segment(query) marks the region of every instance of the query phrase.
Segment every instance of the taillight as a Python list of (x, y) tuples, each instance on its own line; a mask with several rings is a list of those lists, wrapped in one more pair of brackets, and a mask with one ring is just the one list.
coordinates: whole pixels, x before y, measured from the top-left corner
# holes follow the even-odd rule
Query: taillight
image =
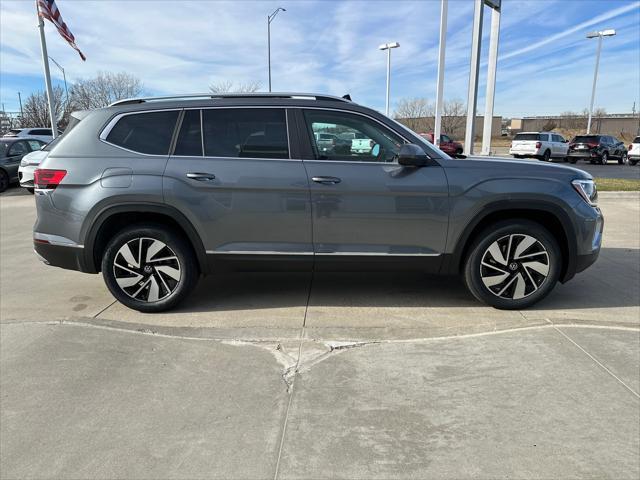
[(55, 189), (66, 175), (67, 171), (65, 170), (43, 169), (36, 169), (34, 173), (34, 184), (35, 188), (42, 189)]
[(590, 148), (594, 148), (598, 147), (599, 144), (597, 143), (589, 143), (587, 144)]
[(537, 142), (536, 143), (536, 149), (540, 149), (542, 145), (543, 144), (539, 141)]
[(629, 144), (628, 149), (628, 150), (632, 150), (633, 148), (633, 144)]

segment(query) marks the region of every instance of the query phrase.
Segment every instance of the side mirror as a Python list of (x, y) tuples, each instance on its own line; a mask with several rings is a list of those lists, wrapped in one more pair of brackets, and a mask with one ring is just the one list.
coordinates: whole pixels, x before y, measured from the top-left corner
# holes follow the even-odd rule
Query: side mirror
[(405, 144), (400, 147), (398, 155), (398, 164), (403, 166), (412, 167), (421, 167), (426, 165), (428, 160), (428, 156), (424, 152), (422, 148), (415, 144)]

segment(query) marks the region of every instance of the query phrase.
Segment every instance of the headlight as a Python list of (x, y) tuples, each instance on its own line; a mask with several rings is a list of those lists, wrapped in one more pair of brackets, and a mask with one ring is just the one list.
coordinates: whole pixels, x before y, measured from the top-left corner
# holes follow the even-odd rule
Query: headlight
[(572, 185), (574, 188), (587, 203), (592, 206), (597, 206), (597, 190), (595, 182), (592, 180), (577, 179), (572, 181)]

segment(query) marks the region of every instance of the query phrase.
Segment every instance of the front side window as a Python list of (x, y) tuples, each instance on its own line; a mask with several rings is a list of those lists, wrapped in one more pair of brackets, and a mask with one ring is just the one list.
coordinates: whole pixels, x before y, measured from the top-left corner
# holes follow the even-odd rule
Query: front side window
[(374, 121), (363, 116), (344, 112), (313, 110), (305, 110), (304, 115), (315, 158), (321, 160), (338, 160), (376, 162), (392, 162), (399, 151), (400, 147), (404, 143), (403, 139), (393, 132)]
[(170, 145), (179, 111), (161, 111), (156, 112), (132, 114), (123, 116), (112, 129), (107, 136), (106, 141), (115, 145), (137, 152), (147, 154), (168, 155)]
[(289, 159), (288, 135), (285, 110), (281, 108), (238, 108), (236, 109), (203, 109), (202, 114), (202, 124), (205, 156), (215, 157), (266, 158)]

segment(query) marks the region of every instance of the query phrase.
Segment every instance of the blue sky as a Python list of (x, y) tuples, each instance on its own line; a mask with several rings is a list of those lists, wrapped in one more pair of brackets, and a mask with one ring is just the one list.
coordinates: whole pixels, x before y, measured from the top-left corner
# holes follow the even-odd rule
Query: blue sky
[[(353, 100), (380, 110), (384, 109), (386, 54), (376, 49), (380, 43), (396, 41), (402, 45), (392, 53), (392, 106), (402, 97), (435, 97), (440, 5), (440, 0), (404, 1), (218, 1), (56, 0), (63, 16), (88, 60), (84, 63), (47, 22), (46, 27), (49, 54), (65, 67), (68, 80), (89, 77), (100, 71), (125, 71), (140, 77), (148, 94), (206, 92), (210, 83), (227, 80), (241, 82), (258, 80), (267, 89), (266, 16), (278, 6), (286, 8), (272, 23), (272, 70), (274, 91), (297, 91), (352, 95)], [(634, 0), (503, 0), (503, 7), (497, 78), (495, 114), (506, 116), (557, 114), (569, 110), (580, 111), (588, 106), (595, 58), (596, 40), (586, 40), (585, 32), (613, 27), (619, 34), (604, 41), (595, 105), (613, 113), (630, 112), (634, 101), (640, 105), (640, 1)], [(8, 111), (18, 110), (17, 91), (25, 98), (33, 90), (43, 89), (42, 68), (33, 0), (0, 0), (0, 100)], [(473, 10), (472, 0), (450, 0), (444, 98), (466, 100)], [(483, 112), (490, 12), (485, 10), (483, 58), (478, 109)], [(62, 84), (62, 74), (51, 64), (55, 84)]]

